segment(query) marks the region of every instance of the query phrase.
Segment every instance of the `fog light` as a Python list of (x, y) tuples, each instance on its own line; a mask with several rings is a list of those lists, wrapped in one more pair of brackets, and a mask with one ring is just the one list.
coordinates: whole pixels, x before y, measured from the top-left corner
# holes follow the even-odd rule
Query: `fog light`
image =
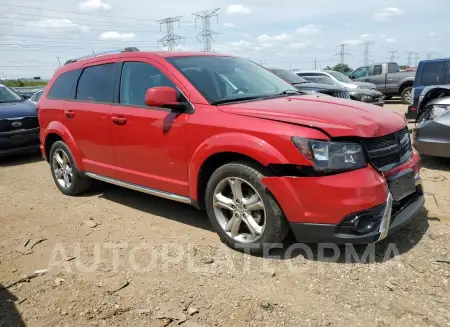
[(371, 214), (367, 213), (365, 213), (357, 216), (351, 220), (352, 224), (352, 227), (354, 231), (360, 234), (362, 234), (370, 232), (373, 228), (375, 224), (374, 218)]

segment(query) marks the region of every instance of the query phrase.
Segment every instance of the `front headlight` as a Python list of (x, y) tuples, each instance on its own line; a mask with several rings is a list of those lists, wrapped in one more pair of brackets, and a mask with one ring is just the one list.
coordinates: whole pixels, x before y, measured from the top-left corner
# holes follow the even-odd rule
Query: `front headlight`
[(434, 119), (439, 117), (446, 113), (449, 109), (450, 111), (450, 106), (442, 105), (433, 105), (431, 112), (431, 114), (430, 119)]
[(368, 95), (364, 95), (361, 97), (361, 101), (366, 102), (373, 101), (374, 99), (372, 96)]
[(363, 149), (361, 145), (357, 143), (345, 142), (337, 142), (313, 140), (300, 137), (292, 137), (292, 142), (308, 160), (312, 162), (314, 168), (319, 171), (330, 172), (345, 171), (357, 169), (365, 167), (367, 163)]

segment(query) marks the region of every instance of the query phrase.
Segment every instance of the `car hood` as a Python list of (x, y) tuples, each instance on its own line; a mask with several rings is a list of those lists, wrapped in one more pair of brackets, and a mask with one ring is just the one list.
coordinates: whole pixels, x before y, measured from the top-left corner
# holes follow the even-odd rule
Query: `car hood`
[(351, 84), (354, 84), (358, 86), (358, 88), (363, 89), (376, 89), (376, 85), (372, 83), (364, 82), (355, 81)]
[(341, 88), (334, 86), (333, 86), (326, 84), (315, 83), (311, 83), (307, 82), (309, 83), (294, 84), (292, 85), (296, 88), (300, 90), (320, 90), (334, 92), (340, 92), (347, 91), (343, 88)]
[(23, 117), (30, 117), (37, 116), (36, 108), (36, 104), (28, 100), (24, 100), (26, 101), (12, 102), (4, 103), (0, 102), (0, 119), (16, 118)]
[(325, 96), (311, 95), (306, 95), (302, 96), (292, 96), (240, 103), (223, 105), (219, 106), (220, 110), (229, 113), (283, 122), (321, 129), (333, 137), (355, 136), (360, 137), (372, 137), (383, 136), (398, 131), (406, 125), (406, 120), (402, 115), (368, 104), (361, 102)]

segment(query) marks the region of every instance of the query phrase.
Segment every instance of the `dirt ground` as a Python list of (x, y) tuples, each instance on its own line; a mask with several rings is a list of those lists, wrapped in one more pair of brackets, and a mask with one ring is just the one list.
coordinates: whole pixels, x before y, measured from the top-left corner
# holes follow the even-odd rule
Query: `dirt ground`
[[(369, 247), (339, 248), (330, 246), (299, 245), (288, 239), (283, 248), (272, 251), (265, 257), (256, 257), (234, 252), (223, 246), (211, 228), (205, 214), (190, 207), (117, 187), (99, 183), (87, 194), (79, 197), (66, 197), (58, 191), (52, 180), (48, 164), (37, 155), (0, 160), (0, 326), (227, 326), (365, 326), (450, 326), (450, 160), (423, 158), (423, 174), (427, 208), (408, 226), (381, 243)], [(389, 102), (384, 109), (404, 112), (405, 106)]]

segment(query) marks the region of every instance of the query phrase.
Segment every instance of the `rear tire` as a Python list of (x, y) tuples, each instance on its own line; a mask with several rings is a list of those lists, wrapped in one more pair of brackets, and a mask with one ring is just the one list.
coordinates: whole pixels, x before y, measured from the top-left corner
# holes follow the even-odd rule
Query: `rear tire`
[(243, 162), (233, 162), (222, 166), (213, 173), (207, 184), (205, 198), (207, 213), (213, 227), (223, 242), (233, 249), (254, 254), (261, 254), (264, 250), (268, 250), (284, 240), (289, 231), (289, 226), (279, 205), (271, 193), (260, 181), (264, 176), (264, 167), (258, 167), (251, 163)]
[(407, 87), (402, 91), (401, 96), (402, 105), (403, 104), (410, 104), (412, 103), (411, 99), (412, 101), (411, 95), (412, 97), (412, 87)]
[(79, 194), (88, 190), (91, 184), (91, 179), (84, 177), (79, 172), (70, 150), (66, 144), (62, 141), (57, 141), (52, 146), (50, 150), (49, 162), (53, 179), (56, 185), (61, 192), (66, 195), (73, 196)]

